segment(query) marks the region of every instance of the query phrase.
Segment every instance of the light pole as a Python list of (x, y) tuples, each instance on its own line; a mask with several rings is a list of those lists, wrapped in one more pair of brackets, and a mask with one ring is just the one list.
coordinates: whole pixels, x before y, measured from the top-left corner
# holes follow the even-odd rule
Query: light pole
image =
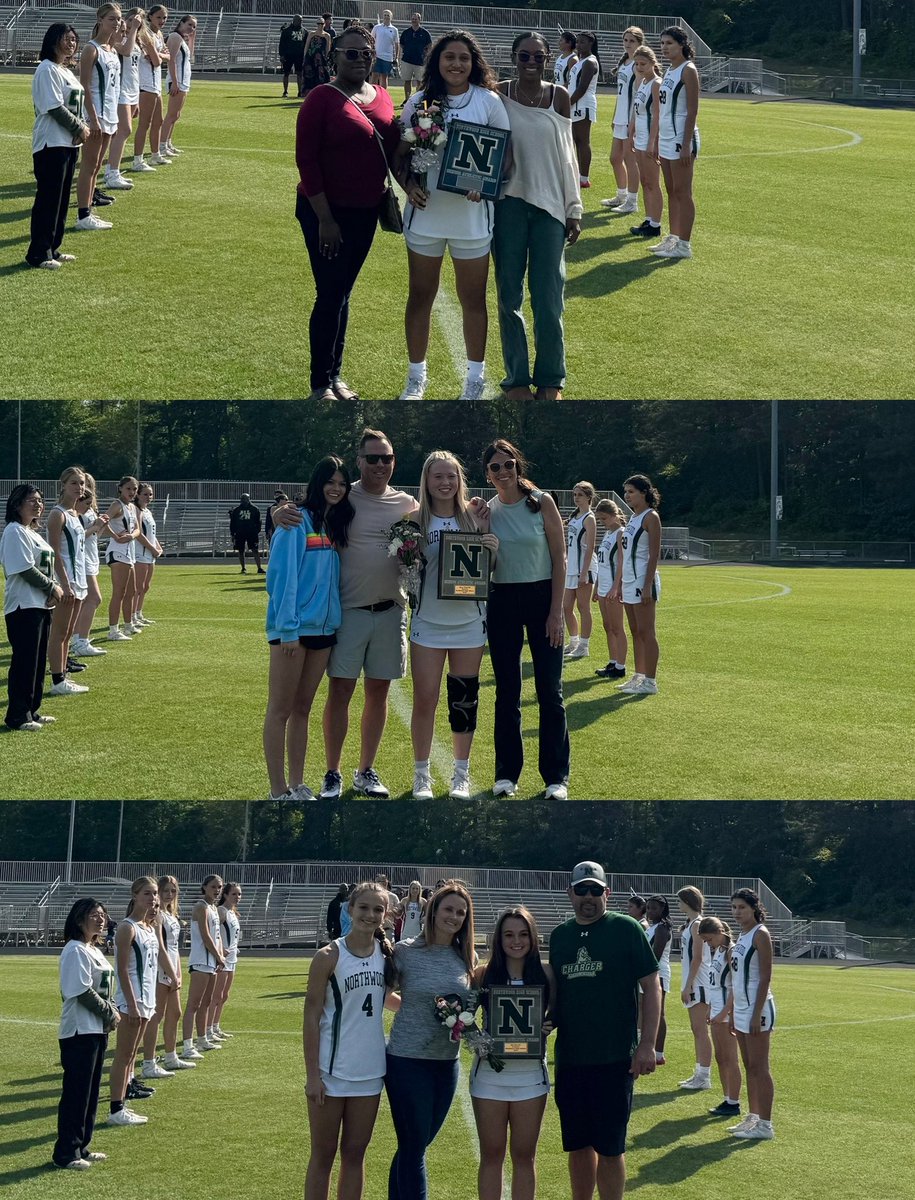
[(22, 400), (18, 400), (17, 429), (17, 461), (16, 476), (17, 482), (21, 482), (22, 478), (21, 459), (22, 421)]
[(861, 38), (861, 0), (853, 0), (853, 97), (858, 98), (860, 94), (861, 84), (861, 59), (862, 55)]
[(770, 556), (773, 560), (778, 558), (778, 489), (778, 400), (771, 400), (770, 405), (770, 528), (769, 534), (770, 546)]
[(136, 426), (136, 458), (135, 471), (137, 479), (141, 478), (142, 473), (141, 466), (142, 433), (141, 420), (141, 400), (137, 399)]
[(116, 854), (116, 875), (120, 877), (121, 854), (123, 821), (124, 815), (124, 801), (122, 798), (120, 805)]
[(75, 822), (76, 816), (76, 800), (71, 800), (66, 869), (66, 881), (68, 884), (72, 882), (72, 862)]

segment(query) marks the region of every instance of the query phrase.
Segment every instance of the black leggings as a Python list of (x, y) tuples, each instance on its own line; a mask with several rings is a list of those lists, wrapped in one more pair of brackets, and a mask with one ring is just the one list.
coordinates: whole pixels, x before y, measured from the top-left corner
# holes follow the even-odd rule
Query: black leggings
[(64, 1166), (88, 1152), (94, 1130), (103, 1065), (108, 1040), (106, 1034), (77, 1034), (59, 1041), (63, 1078), (62, 1092), (58, 1110), (58, 1135), (53, 1154), (53, 1161), (60, 1166)]
[(51, 624), (51, 611), (45, 608), (19, 608), (6, 615), (5, 622), (11, 653), (7, 686), (8, 692), (8, 704), (5, 720), (8, 727), (15, 729), (39, 716), (42, 701), (47, 657), (48, 638)]
[(302, 228), (315, 282), (316, 297), (309, 324), (310, 348), (310, 382), (312, 390), (326, 389), (341, 374), (351, 292), (372, 244), (377, 224), (377, 208), (332, 208), (332, 216), (341, 229), (342, 241), (337, 257), (328, 258), (320, 254), (318, 238), (318, 220), (308, 200), (297, 195), (296, 216)]
[(25, 260), (35, 266), (42, 262), (56, 257), (62, 243), (75, 166), (79, 152), (77, 147), (48, 147), (33, 154), (33, 170), (37, 183), (36, 194), (31, 216), (31, 239)]

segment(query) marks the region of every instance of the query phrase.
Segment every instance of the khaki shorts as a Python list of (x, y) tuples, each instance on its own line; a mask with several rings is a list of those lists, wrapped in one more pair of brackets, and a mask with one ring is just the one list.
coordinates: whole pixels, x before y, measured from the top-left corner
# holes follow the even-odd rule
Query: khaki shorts
[(329, 676), (356, 680), (363, 672), (367, 678), (391, 680), (405, 677), (407, 664), (406, 611), (396, 603), (392, 608), (382, 612), (373, 612), (359, 608), (343, 609), (341, 626), (336, 631), (337, 643), (332, 649), (327, 670)]
[(400, 66), (400, 77), (403, 82), (421, 80), (425, 67), (421, 64), (414, 64), (401, 61)]

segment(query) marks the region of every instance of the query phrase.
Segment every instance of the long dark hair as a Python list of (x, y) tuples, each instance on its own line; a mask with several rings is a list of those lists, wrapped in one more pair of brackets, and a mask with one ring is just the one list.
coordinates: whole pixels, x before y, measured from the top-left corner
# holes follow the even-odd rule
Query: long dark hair
[(73, 25), (63, 22), (53, 22), (44, 34), (39, 56), (40, 61), (51, 59), (56, 60), (57, 47), (63, 37), (70, 33), (76, 34), (77, 51), (79, 47), (79, 34)]
[(428, 54), (420, 87), (425, 101), (443, 102), (447, 94), (447, 88), (440, 70), (440, 59), (446, 44), (455, 41), (462, 42), (471, 53), (471, 70), (468, 82), (494, 91), (497, 83), (497, 75), (486, 59), (478, 41), (470, 32), (463, 30), (451, 30), (442, 35), (432, 46)]
[(650, 479), (645, 474), (636, 474), (627, 478), (624, 482), (624, 486), (630, 485), (644, 495), (647, 506), (652, 509), (657, 510), (661, 499), (661, 495), (657, 488), (652, 484)]
[(107, 926), (108, 914), (104, 906), (92, 897), (77, 899), (68, 913), (64, 927), (64, 943), (75, 940), (84, 941), (84, 934), (83, 925), (90, 913), (97, 909), (101, 910), (105, 917)]
[(535, 918), (529, 910), (521, 904), (504, 910), (499, 916), (491, 936), (490, 948), (491, 952), (482, 977), (482, 987), (495, 986), (507, 986), (510, 980), (506, 958), (502, 944), (502, 931), (505, 921), (513, 918), (521, 920), (526, 924), (530, 939), (530, 950), (524, 962), (522, 979), (524, 984), (539, 985), (545, 987), (544, 1000), (544, 1008), (549, 1002), (549, 983), (543, 967), (539, 946), (539, 935)]
[(521, 451), (506, 439), (502, 438), (496, 438), (483, 450), (483, 461), (484, 473), (488, 479), (488, 465), (491, 459), (498, 453), (503, 453), (513, 458), (516, 463), (516, 473), (519, 490), (525, 495), (525, 506), (533, 512), (539, 512), (541, 508), (541, 502), (538, 496), (533, 494), (538, 490), (533, 482), (526, 477), (529, 465)]
[[(310, 515), (315, 531), (324, 529), (336, 547), (343, 547), (347, 545), (348, 530), (355, 513), (349, 497), (352, 485), (350, 476), (342, 459), (333, 455), (329, 455), (318, 461), (309, 480), (303, 506)], [(335, 505), (329, 508), (323, 492), (325, 486), (338, 471), (344, 478), (345, 496)]]
[(656, 894), (648, 897), (647, 904), (651, 904), (653, 902), (659, 906), (661, 910), (661, 915), (657, 924), (664, 925), (670, 930), (671, 929), (670, 912), (668, 900), (662, 895)]
[(761, 903), (758, 895), (752, 890), (748, 888), (741, 888), (734, 892), (729, 899), (733, 900), (738, 899), (744, 902), (747, 906), (751, 908), (757, 923), (763, 923), (766, 917), (766, 913)]
[(695, 48), (682, 28), (678, 26), (670, 26), (661, 31), (660, 38), (667, 36), (678, 43), (686, 60), (691, 60), (695, 58)]
[(31, 484), (19, 484), (11, 492), (6, 502), (5, 521), (6, 525), (12, 522), (26, 524), (29, 528), (34, 522), (25, 523), (20, 516), (19, 510), (26, 500), (33, 495), (37, 495), (43, 500), (40, 490)]

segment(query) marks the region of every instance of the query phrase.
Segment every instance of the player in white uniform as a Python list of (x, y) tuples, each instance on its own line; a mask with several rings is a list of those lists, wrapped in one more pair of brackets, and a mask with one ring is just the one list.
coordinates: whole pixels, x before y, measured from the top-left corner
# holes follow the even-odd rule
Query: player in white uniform
[[(132, 620), (136, 583), (135, 576), (136, 544), (139, 534), (139, 523), (134, 502), (139, 484), (134, 476), (125, 476), (119, 481), (117, 498), (112, 502), (107, 513), (109, 538), (106, 553), (106, 561), (111, 570), (112, 592), (108, 607), (109, 641), (128, 641), (142, 627), (134, 627)], [(123, 616), (122, 628), (118, 628), (119, 615)]]
[(242, 896), (242, 890), (239, 882), (231, 881), (224, 884), (218, 900), (218, 909), (225, 962), (224, 971), (217, 976), (213, 1002), (210, 1011), (210, 1023), (206, 1033), (209, 1040), (219, 1042), (234, 1037), (221, 1029), (221, 1016), (234, 980), (239, 951), (241, 928), (237, 910)]
[(635, 236), (659, 237), (663, 210), (663, 196), (660, 184), (660, 168), (658, 159), (660, 94), (660, 81), (661, 71), (651, 47), (641, 47), (635, 53), (633, 59), (636, 87), (629, 130), (631, 143), (637, 162), (645, 202), (646, 218), (641, 224), (629, 228)]
[(659, 155), (668, 197), (670, 232), (659, 244), (649, 249), (660, 257), (677, 258), (692, 258), (691, 235), (695, 217), (695, 208), (692, 192), (694, 164), (700, 145), (697, 123), (700, 89), (699, 74), (694, 62), (695, 52), (685, 33), (678, 27), (670, 27), (662, 32), (660, 40), (661, 51), (669, 66), (660, 86), (659, 99)]
[(639, 163), (634, 153), (630, 137), (630, 124), (637, 85), (634, 69), (634, 55), (638, 48), (644, 45), (645, 35), (642, 29), (636, 26), (630, 26), (623, 32), (622, 39), (624, 52), (616, 67), (616, 104), (613, 120), (613, 136), (610, 159), (617, 186), (616, 197), (602, 200), (601, 205), (620, 214), (631, 214), (638, 211), (638, 194), (640, 182)]
[[(565, 659), (588, 658), (592, 625), (591, 607), (598, 566), (595, 550), (597, 530), (597, 523), (591, 508), (596, 493), (593, 485), (587, 481), (580, 481), (574, 486), (572, 494), (577, 510), (566, 525), (567, 557), (566, 574), (563, 602), (564, 620), (569, 633), (569, 640), (564, 649)], [(580, 620), (575, 615), (576, 603)]]
[(134, 120), (138, 114), (140, 90), (139, 77), (139, 65), (142, 54), (138, 39), (143, 26), (145, 10), (135, 6), (126, 12), (121, 23), (121, 28), (114, 42), (114, 47), (120, 59), (120, 86), (117, 104), (118, 126), (111, 140), (105, 176), (105, 186), (111, 190), (130, 190), (135, 185), (121, 173), (121, 162), (125, 145), (131, 134)]
[(577, 55), (577, 42), (576, 35), (570, 31), (562, 31), (559, 40), (559, 51), (554, 63), (553, 78), (554, 86), (568, 88), (571, 72), (578, 60)]
[(183, 153), (172, 144), (172, 136), (175, 125), (181, 116), (191, 84), (192, 58), (198, 19), (189, 14), (182, 17), (166, 42), (169, 55), (168, 80), (168, 105), (161, 132), (161, 151), (170, 158)]
[(384, 887), (364, 881), (356, 886), (347, 903), (353, 921), (351, 932), (319, 950), (311, 963), (304, 1009), (303, 1040), (311, 1153), (305, 1183), (306, 1198), (326, 1196), (342, 1129), (345, 1125), (348, 1153), (340, 1159), (338, 1189), (340, 1195), (361, 1196), (364, 1155), (373, 1131), (386, 1071), (383, 1006), (399, 1007), (399, 997), (389, 996), (395, 979), (391, 947), (382, 934), (388, 904)]
[(608, 646), (609, 659), (606, 666), (595, 671), (597, 675), (610, 679), (625, 678), (628, 648), (621, 597), (622, 535), (626, 520), (622, 511), (613, 500), (600, 500), (595, 509), (595, 519), (604, 532), (597, 549), (597, 598)]
[(661, 495), (646, 476), (639, 474), (627, 478), (622, 495), (633, 512), (622, 535), (621, 593), (633, 642), (635, 671), (631, 679), (618, 687), (624, 693), (644, 695), (657, 694), (658, 688), (656, 679), (659, 651), (655, 628), (656, 608), (662, 590), (657, 568), (661, 547), (661, 523), (657, 513)]
[[(180, 1057), (192, 1061), (201, 1058), (204, 1052), (221, 1048), (220, 1043), (210, 1041), (206, 1035), (210, 1008), (213, 1001), (217, 973), (222, 972), (225, 964), (217, 902), (224, 886), (221, 876), (212, 874), (205, 877), (200, 887), (201, 897), (194, 905), (190, 922), (191, 942), (189, 960), (190, 980), (189, 991), (183, 1019), (183, 1049)], [(196, 1043), (193, 1038), (195, 1022), (197, 1033)]]
[[(147, 1118), (125, 1108), (129, 1080), (132, 1075), (136, 1052), (142, 1041), (147, 1023), (156, 1011), (156, 986), (158, 962), (158, 938), (153, 922), (158, 900), (158, 887), (155, 879), (144, 875), (131, 884), (131, 899), (125, 920), (119, 923), (115, 937), (116, 1003), (121, 1019), (118, 1025), (115, 1054), (110, 1067), (110, 1124), (127, 1125), (146, 1123)], [(138, 1089), (137, 1099), (152, 1093), (150, 1089)]]
[(688, 1012), (695, 1047), (696, 1061), (694, 1072), (689, 1078), (680, 1082), (679, 1086), (687, 1090), (708, 1090), (711, 1085), (710, 1076), (712, 1046), (708, 1028), (709, 1004), (709, 970), (711, 955), (708, 945), (697, 935), (704, 905), (704, 898), (698, 888), (687, 886), (678, 891), (679, 908), (687, 919), (681, 934), (682, 981), (681, 1000)]
[(739, 1117), (742, 1080), (736, 1042), (731, 1025), (732, 1017), (732, 986), (731, 953), (733, 941), (730, 926), (715, 917), (703, 917), (698, 926), (699, 937), (708, 945), (712, 955), (709, 971), (709, 998), (710, 1002), (709, 1025), (720, 1080), (725, 1098), (709, 1112), (716, 1116)]
[(646, 936), (658, 962), (658, 970), (661, 988), (661, 1006), (659, 1022), (655, 1045), (655, 1060), (658, 1065), (666, 1065), (665, 1049), (667, 1028), (665, 1009), (666, 1005), (666, 995), (670, 992), (672, 975), (671, 971), (670, 956), (672, 941), (672, 933), (668, 900), (660, 894), (648, 897), (646, 913), (649, 924), (646, 930)]
[(84, 491), (77, 502), (75, 511), (84, 530), (87, 594), (80, 607), (69, 651), (74, 658), (100, 656), (107, 653), (104, 649), (94, 646), (91, 641), (92, 624), (102, 599), (98, 581), (100, 570), (100, 559), (98, 535), (107, 531), (108, 516), (99, 516), (97, 509), (96, 481), (90, 473), (84, 472)]
[(747, 1076), (748, 1114), (744, 1121), (729, 1129), (737, 1138), (771, 1140), (774, 1136), (771, 1118), (774, 1087), (769, 1065), (770, 1036), (776, 1017), (774, 1000), (770, 988), (773, 955), (772, 938), (764, 923), (765, 912), (756, 893), (747, 888), (738, 890), (730, 896), (732, 913), (741, 932), (730, 952), (733, 995), (732, 1022)]
[(433, 736), (435, 713), (440, 697), (442, 675), (447, 661), (447, 696), (449, 723), (452, 731), (454, 762), (449, 794), (453, 798), (470, 798), (469, 758), (477, 721), (480, 666), (486, 639), (485, 606), (481, 600), (438, 599), (440, 537), (446, 531), (476, 533), (494, 562), (499, 540), (489, 532), (488, 512), (474, 515), (469, 511), (466, 482), (461, 462), (447, 451), (435, 450), (427, 457), (421, 472), (418, 522), (425, 542), (426, 564), (422, 570), (410, 627), (410, 661), (413, 692), (411, 732), (414, 754), (413, 799), (428, 800), (434, 796), (429, 760)]
[(572, 133), (579, 166), (580, 185), (583, 189), (591, 187), (589, 175), (592, 155), (590, 140), (591, 126), (597, 121), (597, 88), (600, 70), (596, 35), (590, 32), (584, 32), (578, 35), (576, 44), (578, 60), (570, 72), (568, 86), (570, 94)]
[(83, 666), (72, 663), (68, 658), (69, 643), (74, 631), (81, 603), (87, 596), (85, 533), (76, 511), (76, 505), (84, 489), (86, 479), (80, 467), (68, 467), (59, 479), (59, 501), (50, 511), (47, 524), (47, 540), (55, 554), (54, 569), (64, 596), (53, 610), (48, 641), (48, 665), (52, 678), (51, 695), (72, 695), (84, 693), (90, 689), (67, 678), (68, 669), (83, 670)]
[(410, 883), (407, 895), (401, 904), (402, 922), (399, 939), (401, 941), (419, 936), (422, 931), (423, 917), (426, 902), (422, 895), (422, 887), (419, 881), (415, 880)]
[[(535, 1188), (535, 1155), (550, 1086), (546, 1065), (546, 1038), (553, 1026), (545, 1022), (540, 1029), (542, 1053), (541, 1058), (505, 1059), (502, 1071), (497, 1073), (486, 1059), (476, 1058), (470, 1072), (470, 1090), (480, 1147), (479, 1191), (480, 1196), (502, 1196), (503, 1164), (509, 1143), (512, 1167), (512, 1194), (533, 1197)], [(540, 987), (543, 992), (543, 1012), (547, 1010), (550, 996), (555, 990), (555, 980), (550, 966), (541, 962), (537, 927), (533, 915), (522, 905), (502, 911), (493, 931), (489, 961), (475, 970), (472, 985), (476, 990), (494, 986)]]
[[(170, 60), (162, 29), (168, 17), (168, 9), (160, 4), (153, 4), (149, 9), (139, 39), (142, 52), (139, 64), (139, 117), (134, 143), (134, 158), (131, 170), (135, 172), (150, 172), (161, 166), (171, 165), (171, 158), (160, 152), (160, 138), (163, 119), (162, 96), (162, 64)], [(143, 156), (148, 133), (151, 154), (148, 164)]]
[[(158, 879), (160, 906), (155, 918), (155, 926), (159, 944), (159, 954), (156, 990), (156, 1010), (146, 1029), (143, 1040), (144, 1055), (142, 1077), (148, 1079), (172, 1077), (176, 1071), (195, 1068), (196, 1063), (179, 1058), (177, 1051), (177, 1032), (181, 1016), (181, 998), (182, 976), (180, 956), (181, 923), (179, 916), (179, 884), (175, 876), (165, 875)], [(162, 1030), (165, 1054), (161, 1066), (155, 1057), (160, 1026)]]
[(157, 530), (155, 518), (151, 509), (154, 493), (152, 486), (147, 483), (140, 483), (136, 495), (136, 506), (138, 522), (138, 537), (136, 543), (135, 580), (135, 589), (132, 618), (132, 625), (141, 627), (155, 624), (143, 615), (144, 601), (151, 585), (155, 564), (164, 551), (156, 536)]
[(84, 145), (77, 182), (77, 230), (87, 231), (111, 228), (111, 223), (95, 216), (92, 211), (93, 204), (106, 205), (113, 203), (113, 197), (98, 191), (96, 180), (113, 134), (118, 128), (117, 104), (120, 87), (120, 60), (112, 44), (121, 26), (121, 11), (118, 5), (106, 2), (97, 9), (97, 18), (92, 35), (80, 57), (80, 79), (85, 91), (86, 119), (89, 129), (89, 135)]

